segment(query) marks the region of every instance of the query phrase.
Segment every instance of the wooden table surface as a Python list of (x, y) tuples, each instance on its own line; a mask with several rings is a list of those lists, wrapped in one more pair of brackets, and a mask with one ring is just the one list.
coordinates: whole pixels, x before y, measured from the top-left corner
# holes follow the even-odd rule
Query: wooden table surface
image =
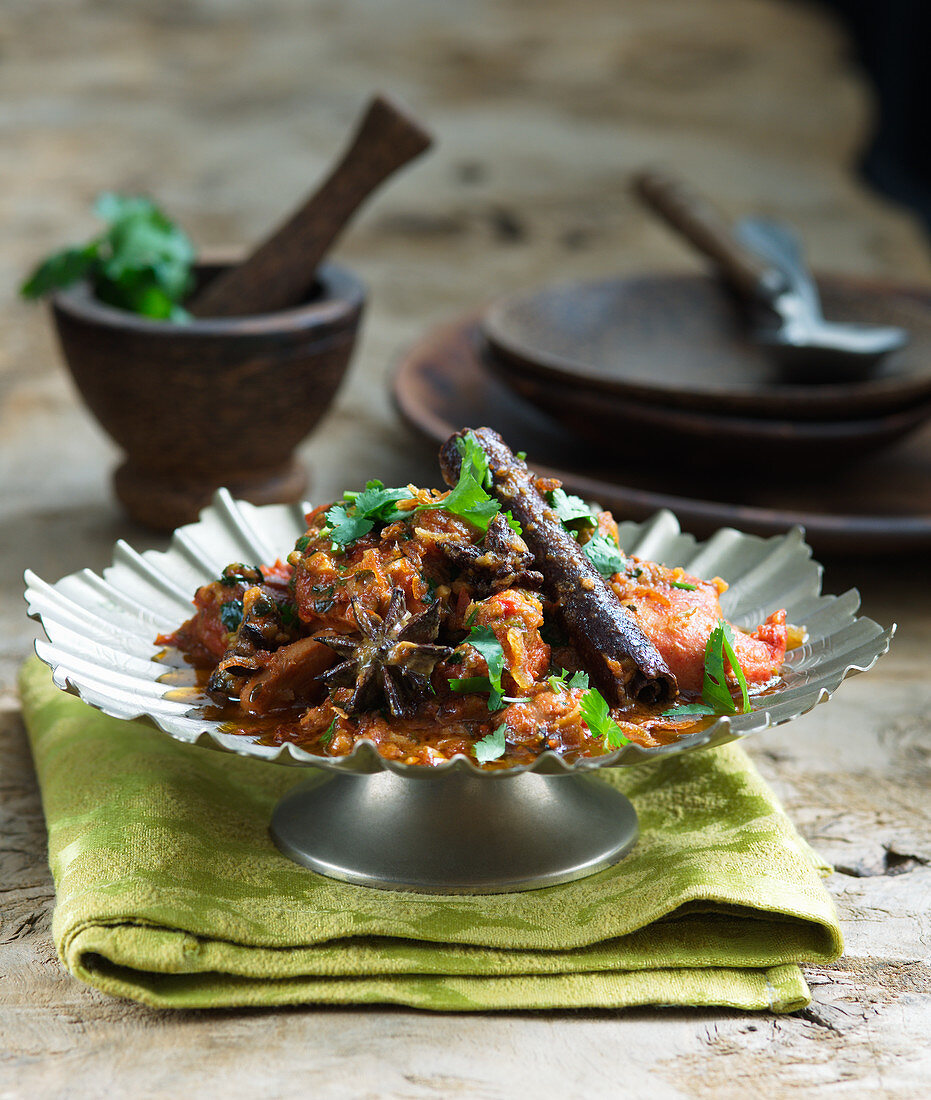
[(848, 171), (868, 125), (870, 104), (839, 35), (817, 8), (771, 0), (576, 1), (462, 0), (458, 3), (272, 0), (259, 4), (198, 0), (124, 5), (12, 2), (0, 11), (0, 85), (4, 178), (0, 201), (0, 565), (0, 816), (0, 1097), (190, 1096), (447, 1097), (646, 1095), (653, 1097), (924, 1097), (931, 1081), (931, 767), (929, 655), (931, 590), (923, 560), (827, 561), (825, 590), (860, 587), (866, 614), (900, 626), (892, 652), (873, 672), (844, 685), (834, 701), (793, 724), (754, 738), (747, 746), (803, 833), (837, 867), (828, 884), (841, 912), (848, 953), (831, 967), (808, 969), (812, 1006), (787, 1018), (720, 1011), (555, 1012), (443, 1017), (390, 1008), (172, 1013), (107, 998), (74, 981), (58, 964), (49, 929), (53, 900), (41, 808), (15, 695), (14, 674), (34, 635), (23, 613), (19, 576), (26, 565), (48, 578), (107, 563), (116, 536), (142, 548), (162, 541), (127, 522), (113, 505), (107, 480), (117, 454), (78, 402), (59, 365), (44, 310), (15, 301), (14, 287), (33, 261), (51, 248), (92, 233), (89, 203), (101, 189), (153, 192), (203, 246), (252, 241), (296, 202), (330, 161), (369, 90), (384, 86), (422, 114), (441, 138), (436, 152), (379, 196), (341, 244), (338, 255), (361, 271), (373, 294), (362, 345), (336, 407), (303, 450), (321, 500), (367, 476), (434, 481), (434, 458), (396, 420), (385, 385), (400, 352), (428, 327), (503, 291), (552, 279), (694, 265), (692, 258), (628, 198), (625, 179), (643, 162), (665, 161), (690, 173), (734, 215), (763, 210), (798, 225), (816, 266), (931, 282), (927, 249), (913, 220), (863, 190)]

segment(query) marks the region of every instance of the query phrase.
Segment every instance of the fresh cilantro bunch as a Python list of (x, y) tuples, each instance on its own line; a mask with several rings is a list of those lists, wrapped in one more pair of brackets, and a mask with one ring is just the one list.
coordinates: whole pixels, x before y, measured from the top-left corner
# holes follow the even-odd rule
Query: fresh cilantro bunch
[(193, 287), (192, 267), (195, 257), (193, 245), (185, 233), (168, 219), (149, 199), (104, 193), (95, 202), (95, 214), (108, 224), (105, 231), (84, 245), (68, 248), (53, 254), (40, 264), (19, 289), (23, 297), (34, 299), (84, 279), (90, 281), (97, 299), (113, 306), (151, 318), (181, 322), (191, 318), (180, 304)]

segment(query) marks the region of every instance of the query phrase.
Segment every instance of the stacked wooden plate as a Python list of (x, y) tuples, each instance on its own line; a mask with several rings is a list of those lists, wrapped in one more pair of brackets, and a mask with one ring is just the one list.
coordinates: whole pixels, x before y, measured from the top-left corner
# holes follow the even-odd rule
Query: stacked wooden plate
[(395, 398), (406, 419), (434, 440), (462, 424), (489, 424), (573, 488), (639, 519), (662, 506), (672, 507), (688, 529), (702, 535), (727, 522), (763, 534), (780, 532), (793, 522), (805, 525), (812, 543), (821, 551), (919, 550), (931, 546), (931, 434), (920, 430), (931, 415), (931, 291), (835, 276), (818, 279), (827, 317), (838, 320), (861, 320), (905, 326), (912, 336), (907, 348), (886, 360), (868, 380), (804, 386), (783, 383), (768, 352), (750, 341), (730, 296), (714, 278), (695, 275), (653, 275), (552, 287), (498, 301), (486, 311), (429, 334), (404, 360), (395, 379)]
[(820, 280), (826, 315), (838, 320), (863, 318), (903, 326), (913, 334), (908, 350), (889, 357), (867, 381), (795, 386), (781, 382), (770, 351), (751, 342), (730, 298), (713, 279), (699, 276), (651, 276), (548, 288), (500, 301), (489, 310), (483, 322), (486, 362), (517, 393), (584, 438), (612, 446), (622, 440), (651, 450), (651, 459), (706, 466), (737, 462), (742, 472), (763, 471), (770, 477), (793, 475), (817, 461), (835, 467), (861, 459), (918, 428), (931, 414), (931, 305), (905, 292), (877, 294), (875, 286), (839, 278)]

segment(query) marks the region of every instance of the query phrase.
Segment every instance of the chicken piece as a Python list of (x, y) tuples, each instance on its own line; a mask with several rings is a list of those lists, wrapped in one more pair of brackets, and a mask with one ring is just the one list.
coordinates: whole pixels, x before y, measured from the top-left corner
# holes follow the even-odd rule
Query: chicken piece
[(332, 649), (313, 638), (303, 638), (280, 648), (269, 656), (265, 665), (242, 685), (239, 698), (243, 710), (250, 715), (263, 715), (297, 706), (310, 706), (320, 702), (326, 692), (320, 677), (337, 659)]
[[(705, 581), (676, 569), (631, 558), (626, 572), (615, 574), (611, 579), (612, 586), (621, 601), (634, 613), (644, 632), (655, 646), (676, 678), (681, 690), (693, 693), (701, 693), (704, 674), (705, 649), (709, 637), (723, 615), (719, 599), (728, 586), (719, 578)], [(761, 686), (777, 675), (785, 657), (787, 638), (785, 610), (776, 612), (752, 633), (733, 628), (737, 657), (749, 685)]]

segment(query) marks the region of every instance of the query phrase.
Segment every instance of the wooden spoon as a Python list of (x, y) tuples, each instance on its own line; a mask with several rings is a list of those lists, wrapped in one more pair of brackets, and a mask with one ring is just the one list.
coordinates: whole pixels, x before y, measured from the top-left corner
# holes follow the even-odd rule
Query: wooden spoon
[(304, 300), (314, 281), (315, 271), (336, 238), (369, 195), (394, 172), (429, 148), (433, 139), (403, 108), (385, 95), (378, 95), (371, 101), (344, 156), (313, 195), (244, 261), (211, 281), (185, 307), (195, 316), (203, 318), (263, 314), (292, 307)]

